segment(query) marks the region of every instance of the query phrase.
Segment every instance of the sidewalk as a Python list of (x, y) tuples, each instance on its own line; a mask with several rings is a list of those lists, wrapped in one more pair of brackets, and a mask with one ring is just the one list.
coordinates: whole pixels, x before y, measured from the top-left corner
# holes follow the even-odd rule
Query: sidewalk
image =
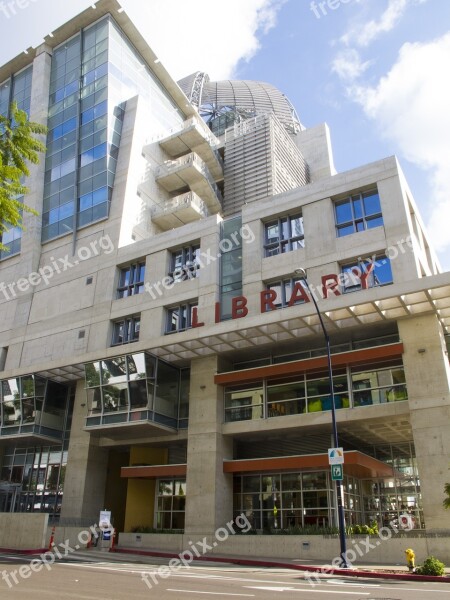
[[(248, 557), (223, 555), (219, 556), (208, 556), (194, 557), (196, 563), (202, 562), (233, 566), (240, 566), (262, 568), (292, 569), (305, 572), (352, 577), (358, 577), (384, 579), (391, 579), (440, 582), (450, 584), (450, 568), (445, 568), (445, 576), (441, 577), (426, 576), (410, 574), (407, 569), (406, 565), (385, 565), (365, 563), (357, 563), (350, 569), (331, 569), (327, 561), (307, 560), (290, 559), (267, 558), (252, 559)], [(87, 557), (102, 559), (106, 561), (123, 562), (138, 562), (146, 564), (153, 557), (170, 559), (179, 558), (178, 554), (150, 549), (129, 549), (118, 546), (111, 552), (102, 551), (95, 548), (77, 552), (76, 556), (89, 558)]]

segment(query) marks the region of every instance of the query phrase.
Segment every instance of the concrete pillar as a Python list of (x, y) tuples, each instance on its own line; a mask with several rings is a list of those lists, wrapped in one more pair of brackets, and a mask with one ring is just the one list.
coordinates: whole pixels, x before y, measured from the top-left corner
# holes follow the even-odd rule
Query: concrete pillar
[[(24, 200), (27, 205), (38, 212), (37, 216), (24, 212), (24, 222), (25, 230), (22, 237), (22, 257), (21, 262), (23, 275), (25, 276), (38, 269), (41, 251), (41, 238), (43, 203), (45, 163), (45, 154), (41, 153), (39, 157), (39, 164), (29, 165), (30, 175), (24, 184), (30, 189)], [(30, 120), (44, 125), (48, 124), (48, 107), (52, 49), (43, 43), (37, 50), (37, 54), (33, 63), (32, 86), (30, 105)], [(41, 136), (41, 141), (45, 142), (47, 137)]]
[(444, 509), (442, 504), (444, 499), (444, 484), (450, 481), (449, 459), (450, 453), (450, 371), (442, 329), (435, 315), (428, 315), (398, 322), (400, 337), (404, 344), (405, 350), (403, 357), (407, 384), (412, 430), (420, 478), (426, 530), (443, 529), (450, 529), (450, 511)]
[(94, 520), (98, 519), (99, 511), (104, 508), (104, 501), (108, 459), (108, 450), (99, 447), (97, 438), (93, 438), (89, 433), (83, 430), (86, 416), (86, 397), (83, 380), (80, 380), (77, 385), (72, 422), (63, 499), (61, 514), (61, 518), (82, 518)]
[(218, 528), (223, 526), (233, 518), (232, 476), (223, 472), (223, 460), (232, 458), (232, 439), (224, 437), (221, 432), (223, 419), (223, 402), (221, 389), (214, 384), (214, 375), (218, 370), (218, 356), (212, 356), (193, 360), (191, 366), (190, 403), (187, 456), (187, 492), (185, 533), (200, 540), (203, 535), (212, 535)]

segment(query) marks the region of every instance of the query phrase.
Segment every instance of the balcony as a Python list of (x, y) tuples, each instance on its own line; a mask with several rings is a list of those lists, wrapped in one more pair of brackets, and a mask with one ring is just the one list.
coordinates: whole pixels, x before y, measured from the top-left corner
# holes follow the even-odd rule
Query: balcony
[(222, 195), (204, 161), (195, 153), (191, 153), (176, 160), (166, 162), (158, 167), (156, 171), (156, 180), (167, 192), (175, 192), (183, 190), (187, 188), (196, 193), (205, 203), (210, 214), (216, 214), (221, 210), (222, 204)]
[(211, 132), (203, 122), (193, 117), (184, 122), (182, 129), (171, 132), (168, 136), (159, 142), (162, 149), (175, 158), (191, 152), (198, 154), (205, 163), (215, 181), (223, 179), (223, 162), (216, 149), (219, 141)]
[(168, 200), (162, 205), (156, 205), (151, 208), (151, 217), (153, 222), (165, 231), (196, 221), (197, 221), (210, 215), (204, 203), (198, 195), (193, 192), (189, 192)]
[(64, 417), (64, 412), (51, 414), (46, 412), (36, 411), (30, 414), (28, 417), (17, 415), (17, 412), (9, 414), (5, 411), (5, 405), (2, 423), (0, 430), (0, 445), (7, 443), (16, 442), (24, 446), (30, 446), (46, 444), (56, 444), (61, 443), (63, 437)]

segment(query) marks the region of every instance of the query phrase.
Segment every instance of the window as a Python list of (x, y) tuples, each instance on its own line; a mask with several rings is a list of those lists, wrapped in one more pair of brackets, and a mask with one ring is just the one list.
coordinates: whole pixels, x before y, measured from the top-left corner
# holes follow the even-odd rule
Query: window
[(362, 231), (383, 225), (383, 220), (379, 196), (377, 190), (370, 191), (356, 194), (342, 201), (336, 202), (335, 207), (335, 213), (337, 232), (337, 237), (342, 237), (353, 233)]
[(138, 294), (143, 293), (144, 289), (145, 269), (145, 262), (139, 262), (120, 269), (119, 283), (117, 292), (119, 292), (117, 296), (119, 299)]
[(362, 370), (352, 369), (352, 384), (353, 402), (355, 407), (376, 404), (406, 400), (408, 399), (404, 370), (403, 366), (397, 366), (393, 368), (367, 370)]
[(304, 248), (304, 239), (303, 218), (300, 214), (295, 216), (289, 216), (281, 218), (265, 223), (265, 256), (267, 257), (283, 253), (300, 248)]
[(197, 271), (200, 267), (200, 245), (190, 245), (192, 246), (184, 247), (172, 252), (171, 259), (169, 276), (176, 282), (178, 282), (197, 277)]
[(263, 417), (263, 405), (264, 391), (262, 382), (231, 387), (225, 390), (225, 422), (259, 419)]
[(166, 333), (169, 333), (183, 331), (192, 327), (194, 308), (197, 308), (197, 304), (184, 304), (168, 309), (167, 314), (168, 314), (166, 330)]
[[(245, 512), (253, 530), (266, 529), (271, 529), (275, 530), (309, 526), (326, 527), (334, 522), (334, 498), (333, 487), (329, 474), (325, 471), (310, 471), (306, 472), (274, 473), (257, 473), (250, 475), (235, 475), (233, 481), (233, 511), (235, 517)], [(350, 480), (346, 476), (345, 483)]]
[[(273, 300), (272, 304), (278, 307), (284, 307), (288, 306), (290, 300), (293, 292), (295, 284), (300, 283), (304, 287), (305, 287), (302, 281), (298, 278), (291, 278), (267, 284), (266, 289), (275, 291), (277, 297)], [(294, 305), (304, 303), (304, 298), (299, 298), (295, 300)], [(270, 310), (268, 306), (266, 305), (267, 310)]]
[(157, 502), (156, 525), (157, 529), (167, 529), (184, 530), (185, 520), (186, 490), (186, 481), (182, 479), (180, 480), (159, 480), (157, 484)]
[(343, 275), (342, 280), (342, 290), (344, 293), (356, 291), (366, 288), (385, 285), (393, 283), (392, 272), (389, 257), (384, 256), (363, 259), (358, 262), (354, 262), (350, 264), (342, 266), (341, 271)]
[(129, 317), (113, 323), (113, 328), (112, 345), (124, 344), (138, 341), (140, 328), (140, 315)]

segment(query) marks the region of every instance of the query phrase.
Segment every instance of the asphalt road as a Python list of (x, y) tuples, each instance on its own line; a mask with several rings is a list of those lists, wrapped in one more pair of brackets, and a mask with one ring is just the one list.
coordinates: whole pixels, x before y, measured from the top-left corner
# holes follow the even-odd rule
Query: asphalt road
[(164, 559), (153, 559), (151, 564), (109, 562), (107, 558), (102, 562), (69, 557), (47, 566), (39, 559), (30, 564), (31, 558), (2, 555), (0, 559), (0, 598), (16, 600), (71, 600), (124, 600), (130, 598), (137, 600), (153, 598), (160, 600), (227, 599), (251, 598), (265, 600), (320, 599), (385, 600), (450, 600), (450, 584), (380, 580), (362, 580), (348, 577), (324, 576), (312, 586), (303, 572), (281, 569), (266, 569), (219, 564), (201, 563), (172, 570), (168, 567), (169, 561)]

